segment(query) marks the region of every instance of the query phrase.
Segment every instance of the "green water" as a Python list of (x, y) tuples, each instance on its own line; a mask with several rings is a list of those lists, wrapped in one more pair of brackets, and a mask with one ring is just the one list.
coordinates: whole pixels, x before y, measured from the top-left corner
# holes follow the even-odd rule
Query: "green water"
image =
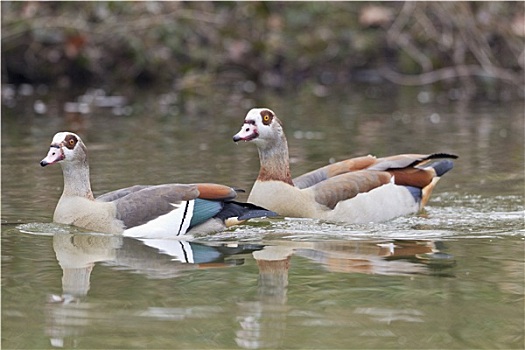
[[(263, 95), (259, 100), (193, 97), (166, 107), (165, 97), (149, 94), (131, 97), (126, 116), (101, 107), (86, 115), (65, 115), (59, 102), (50, 102), (47, 115), (34, 114), (31, 98), (19, 100), (14, 108), (2, 107), (2, 347), (7, 349), (50, 348), (149, 348), (205, 349), (310, 348), (314, 349), (371, 348), (475, 348), (524, 348), (524, 176), (523, 103), (491, 104), (418, 104), (416, 94), (409, 91), (384, 99), (371, 99), (361, 95), (334, 94), (327, 97)], [(70, 227), (51, 224), (53, 210), (63, 188), (60, 167), (39, 167), (55, 131), (68, 130), (79, 132), (89, 149), (94, 194), (136, 184), (153, 184), (169, 182), (217, 182), (249, 190), (259, 168), (256, 148), (249, 144), (235, 145), (231, 139), (251, 106), (268, 106), (283, 119), (289, 142), (294, 176), (335, 160), (371, 153), (379, 156), (400, 153), (451, 152), (460, 156), (454, 169), (440, 181), (425, 213), (378, 224), (350, 225), (291, 218), (254, 221), (214, 235), (199, 237), (193, 242), (157, 242), (86, 233)]]

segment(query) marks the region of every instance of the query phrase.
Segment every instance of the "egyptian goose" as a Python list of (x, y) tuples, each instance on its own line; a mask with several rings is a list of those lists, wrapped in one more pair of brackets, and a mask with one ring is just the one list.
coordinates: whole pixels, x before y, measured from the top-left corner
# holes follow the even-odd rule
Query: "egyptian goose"
[(95, 199), (90, 186), (90, 182), (87, 149), (79, 136), (71, 132), (59, 132), (54, 137), (47, 155), (40, 163), (42, 167), (57, 163), (61, 164), (64, 180), (64, 188), (55, 210), (53, 218), (54, 222), (72, 225), (97, 232), (123, 234), (124, 236), (150, 238), (170, 238), (190, 233), (209, 233), (221, 230), (250, 218), (277, 215), (255, 205), (231, 201), (236, 197), (236, 190), (223, 185), (207, 183), (188, 184), (138, 185), (106, 193)]
[(456, 159), (455, 155), (439, 153), (426, 155), (416, 154), (405, 154), (382, 158), (377, 158), (371, 155), (349, 159), (326, 166), (293, 179), (290, 172), (288, 148), (282, 124), (273, 111), (267, 108), (254, 108), (247, 113), (242, 128), (233, 138), (233, 142), (248, 141), (255, 143), (258, 149), (260, 160), (260, 172), (248, 198), (249, 202), (269, 209), (283, 216), (313, 218), (336, 222), (359, 223), (378, 222), (418, 212), (426, 204), (436, 183), (441, 175), (453, 168), (453, 162), (449, 158)]

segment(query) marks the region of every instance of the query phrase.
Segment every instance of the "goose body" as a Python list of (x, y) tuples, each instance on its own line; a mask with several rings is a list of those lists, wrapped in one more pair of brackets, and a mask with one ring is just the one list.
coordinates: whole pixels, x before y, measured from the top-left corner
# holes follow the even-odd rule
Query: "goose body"
[(97, 232), (119, 234), (126, 236), (149, 238), (175, 238), (186, 234), (215, 232), (253, 217), (273, 216), (277, 214), (263, 208), (247, 203), (234, 202), (236, 191), (228, 186), (209, 183), (186, 184), (138, 185), (110, 192), (95, 198), (90, 188), (89, 168), (86, 147), (78, 135), (70, 132), (59, 132), (53, 138), (49, 152), (40, 164), (44, 166), (59, 163), (62, 167), (64, 179), (64, 189), (54, 212), (53, 221), (58, 223), (72, 225)]
[(248, 202), (270, 209), (283, 216), (315, 218), (329, 221), (355, 223), (377, 222), (389, 220), (396, 217), (415, 213), (424, 207), (441, 175), (452, 169), (455, 155), (441, 153), (429, 154), (405, 154), (382, 158), (367, 156), (352, 158), (317, 169), (296, 178), (292, 179), (289, 164), (288, 146), (281, 122), (272, 110), (265, 108), (254, 108), (247, 113), (242, 128), (233, 138), (234, 142), (245, 141), (255, 143), (258, 149), (261, 169), (249, 195)]
[[(418, 211), (419, 206), (409, 190), (401, 189), (394, 184), (389, 184), (378, 187), (368, 192), (360, 193), (350, 199), (339, 201), (333, 209), (315, 200), (315, 188), (300, 189), (277, 181), (255, 182), (250, 195), (248, 201), (269, 208), (283, 216), (313, 218), (336, 222), (340, 221), (354, 223), (378, 222), (413, 213)], [(271, 197), (267, 193), (272, 193)]]

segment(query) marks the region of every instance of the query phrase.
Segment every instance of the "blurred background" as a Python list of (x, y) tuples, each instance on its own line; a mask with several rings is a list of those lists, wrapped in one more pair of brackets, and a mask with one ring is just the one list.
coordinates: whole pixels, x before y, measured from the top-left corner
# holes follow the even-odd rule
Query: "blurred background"
[[(522, 99), (524, 94), (525, 30), (524, 2), (229, 2), (105, 2), (2, 1), (2, 84), (29, 84), (36, 89), (60, 89), (69, 93), (84, 93), (87, 86), (96, 86), (111, 94), (129, 94), (130, 88), (167, 89), (178, 92), (212, 91), (219, 88), (234, 93), (248, 94), (267, 88), (283, 91), (305, 89), (315, 95), (322, 96), (330, 93), (330, 89), (362, 83), (383, 86), (400, 85), (419, 86), (432, 84), (433, 89), (446, 92), (444, 100), (463, 100), (486, 99), (493, 101)], [(12, 91), (8, 88), (3, 97), (8, 99)]]

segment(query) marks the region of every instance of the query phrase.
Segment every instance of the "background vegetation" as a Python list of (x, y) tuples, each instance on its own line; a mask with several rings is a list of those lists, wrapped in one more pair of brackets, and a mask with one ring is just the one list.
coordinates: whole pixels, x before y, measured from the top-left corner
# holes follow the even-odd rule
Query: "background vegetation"
[(247, 93), (261, 87), (280, 89), (294, 89), (303, 84), (342, 85), (355, 83), (418, 85), (435, 84), (438, 88), (453, 89), (460, 99), (478, 98), (503, 99), (524, 98), (525, 36), (525, 2), (222, 2), (16, 2), (2, 1), (2, 78), (4, 83), (46, 84), (65, 89), (77, 86), (102, 86), (111, 91), (120, 86), (169, 86), (175, 90), (198, 89), (205, 86), (226, 87), (239, 84)]

